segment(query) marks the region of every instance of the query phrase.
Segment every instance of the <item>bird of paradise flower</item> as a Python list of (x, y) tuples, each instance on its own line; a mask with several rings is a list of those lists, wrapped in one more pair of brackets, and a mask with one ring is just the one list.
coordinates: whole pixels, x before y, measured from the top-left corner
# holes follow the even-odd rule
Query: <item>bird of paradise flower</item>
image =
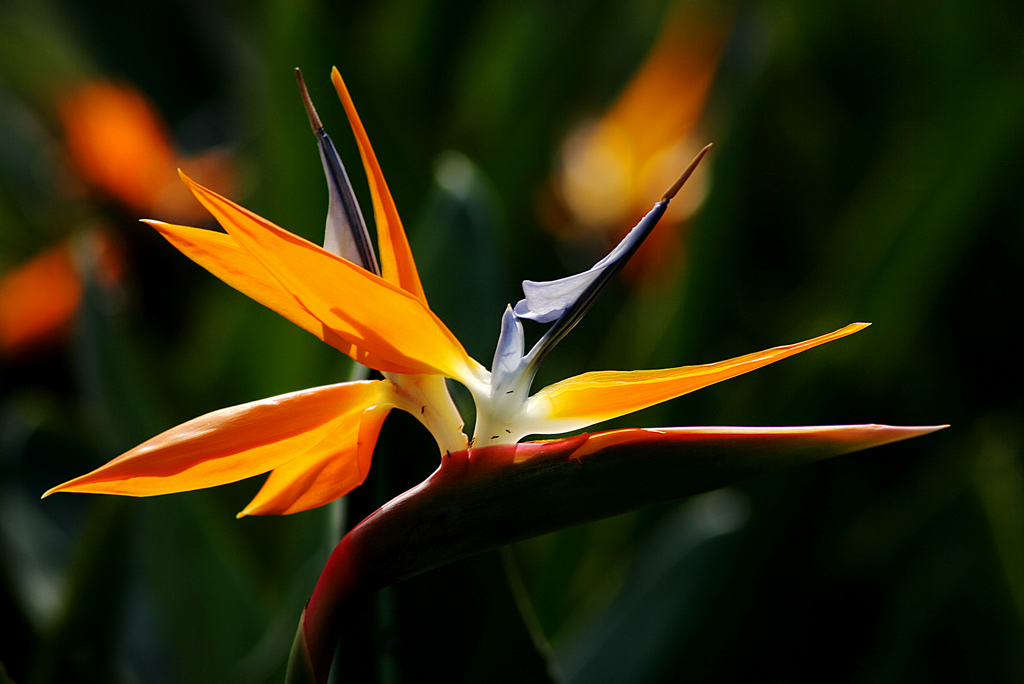
[[(628, 449), (753, 449), (834, 455), (931, 432), (939, 427), (898, 427), (871, 425), (780, 428), (675, 428), (619, 430), (544, 442), (521, 443), (529, 435), (552, 435), (574, 431), (657, 404), (857, 332), (868, 324), (858, 322), (812, 339), (710, 364), (658, 370), (588, 372), (531, 393), (531, 385), (541, 360), (578, 322), (659, 221), (673, 197), (707, 151), (706, 147), (636, 227), (606, 256), (587, 271), (549, 282), (523, 281), (524, 298), (505, 310), (490, 371), (474, 359), (429, 307), (399, 215), (370, 142), (338, 70), (330, 75), (353, 129), (370, 186), (380, 256), (376, 255), (342, 162), (301, 85), (328, 181), (330, 199), (324, 247), (308, 242), (180, 174), (186, 186), (227, 232), (222, 232), (146, 220), (172, 244), (217, 277), (370, 368), (382, 372), (383, 379), (347, 382), (303, 390), (212, 412), (164, 432), (89, 473), (53, 488), (43, 496), (59, 491), (148, 496), (215, 486), (269, 472), (264, 485), (240, 514), (287, 514), (318, 507), (345, 495), (366, 478), (379, 430), (390, 410), (397, 407), (416, 417), (434, 436), (443, 457), (457, 455), (476, 463), (518, 463), (542, 454), (565, 453), (576, 459), (602, 452), (619, 454)], [(449, 394), (445, 378), (464, 384), (474, 399), (477, 416), (472, 440), (463, 431), (464, 423)], [(529, 352), (525, 348), (523, 320), (550, 325)]]

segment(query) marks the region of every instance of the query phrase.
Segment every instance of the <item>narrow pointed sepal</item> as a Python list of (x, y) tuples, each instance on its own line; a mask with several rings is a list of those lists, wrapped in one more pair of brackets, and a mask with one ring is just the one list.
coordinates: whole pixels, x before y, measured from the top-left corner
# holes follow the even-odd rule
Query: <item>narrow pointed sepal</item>
[(44, 496), (57, 492), (78, 492), (142, 496), (150, 496), (187, 491), (230, 483), (268, 472), (310, 452), (320, 455), (325, 448), (336, 454), (345, 446), (330, 442), (348, 422), (353, 411), (386, 401), (383, 380), (344, 383), (295, 392), (219, 410), (191, 420), (158, 435), (91, 472), (49, 490)]
[(363, 482), (368, 474), (374, 449), (380, 429), (392, 406), (388, 402), (367, 407), (358, 403), (348, 407), (345, 419), (336, 421), (333, 430), (312, 448), (272, 470), (259, 492), (238, 517), (249, 515), (282, 515), (295, 513), (325, 505), (345, 495)]
[(368, 366), (382, 371), (398, 373), (413, 373), (422, 371), (419, 365), (403, 364), (391, 359), (379, 357), (360, 349), (349, 340), (355, 336), (354, 331), (342, 337), (338, 330), (326, 324), (305, 306), (248, 250), (241, 247), (230, 235), (216, 231), (149, 220), (144, 220), (180, 251), (220, 280), (259, 303), (269, 308), (338, 350)]
[[(266, 270), (279, 285), (331, 333), (350, 343), (355, 350), (354, 359), (377, 370), (392, 371), (391, 367), (375, 365), (380, 359), (390, 366), (407, 369), (399, 372), (429, 373), (459, 378), (475, 375), (478, 364), (467, 355), (461, 344), (419, 297), (284, 229), (180, 174), (186, 185), (238, 245)], [(345, 295), (339, 302), (339, 292)]]
[(728, 485), (740, 479), (933, 432), (946, 426), (900, 427), (877, 425), (807, 427), (705, 427), (620, 430), (551, 441), (487, 447), (450, 454), (429, 479), (380, 508), (343, 538), (329, 559), (302, 618), (303, 639), (318, 682), (326, 682), (338, 636), (338, 616), (354, 597), (459, 559), (515, 541)]
[(348, 117), (359, 149), (370, 187), (377, 233), (382, 277), (425, 302), (426, 298), (403, 226), (394, 201), (372, 146), (346, 86), (337, 68), (332, 68), (331, 78)]
[(600, 371), (581, 374), (546, 387), (530, 398), (527, 410), (531, 430), (537, 434), (555, 434), (579, 429), (651, 406), (745, 373), (862, 330), (870, 324), (854, 323), (833, 332), (800, 342), (781, 346), (715, 363), (667, 369), (627, 371)]

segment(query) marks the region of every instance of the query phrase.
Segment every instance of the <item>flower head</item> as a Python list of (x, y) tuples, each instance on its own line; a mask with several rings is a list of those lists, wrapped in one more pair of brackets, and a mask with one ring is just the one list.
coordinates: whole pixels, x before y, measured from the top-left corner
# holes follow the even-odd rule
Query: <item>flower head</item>
[[(383, 379), (327, 385), (216, 411), (166, 431), (99, 468), (50, 490), (146, 496), (208, 487), (271, 472), (261, 490), (241, 514), (290, 513), (325, 504), (347, 493), (366, 477), (377, 435), (388, 412), (397, 407), (415, 416), (433, 434), (443, 455), (461, 452), (474, 445), (481, 456), (500, 452), (481, 448), (506, 444), (503, 454), (530, 434), (557, 434), (576, 430), (656, 404), (773, 362), (862, 329), (866, 324), (856, 323), (820, 337), (713, 364), (659, 370), (590, 372), (562, 381), (531, 394), (532, 382), (542, 358), (574, 327), (655, 226), (674, 196), (709, 148), (705, 148), (653, 208), (609, 254), (586, 271), (554, 281), (523, 283), (524, 297), (502, 316), (499, 339), (490, 370), (472, 358), (429, 306), (395, 205), (367, 136), (340, 74), (334, 69), (331, 76), (353, 129), (371, 189), (379, 254), (374, 253), (366, 225), (342, 163), (302, 86), (303, 94), (328, 181), (330, 199), (324, 247), (306, 241), (181, 174), (184, 184), (225, 229), (224, 233), (155, 221), (146, 221), (186, 255), (231, 286), (272, 309), (360, 363), (383, 373)], [(463, 431), (463, 421), (449, 395), (445, 379), (457, 381), (470, 390), (476, 406), (475, 437), (469, 441)], [(529, 352), (525, 351), (523, 320), (550, 325)], [(652, 437), (633, 430), (625, 437), (615, 433), (609, 444)], [(524, 459), (534, 451), (522, 449)]]

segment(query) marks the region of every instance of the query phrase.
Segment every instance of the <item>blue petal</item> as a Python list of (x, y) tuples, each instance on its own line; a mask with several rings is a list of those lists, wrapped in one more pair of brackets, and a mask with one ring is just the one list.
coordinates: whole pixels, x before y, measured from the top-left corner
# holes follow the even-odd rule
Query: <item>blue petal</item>
[[(553, 322), (581, 304), (588, 308), (597, 294), (607, 283), (621, 269), (654, 227), (664, 212), (669, 202), (664, 200), (655, 204), (654, 208), (633, 228), (613, 250), (587, 271), (556, 280), (540, 282), (525, 280), (522, 284), (525, 297), (516, 304), (514, 312), (517, 317), (543, 323)], [(582, 317), (583, 310), (576, 318)]]
[(327, 181), (329, 192), (329, 203), (324, 244), (324, 248), (378, 275), (380, 271), (366, 224), (343, 164), (329, 136), (320, 128), (316, 133), (321, 158)]
[(501, 329), (492, 364), (491, 388), (495, 395), (514, 387), (520, 378), (525, 347), (524, 333), (522, 324), (509, 305), (502, 316)]

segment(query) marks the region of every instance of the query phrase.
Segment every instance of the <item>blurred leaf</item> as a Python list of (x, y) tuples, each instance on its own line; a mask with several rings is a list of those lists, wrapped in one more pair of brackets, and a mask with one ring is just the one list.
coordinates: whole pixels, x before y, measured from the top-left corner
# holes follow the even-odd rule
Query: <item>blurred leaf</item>
[(989, 523), (1000, 563), (1017, 613), (1019, 634), (1024, 637), (1024, 471), (1019, 460), (1022, 451), (1018, 433), (1009, 425), (1004, 425), (999, 421), (989, 420), (979, 426), (980, 438), (983, 448), (978, 455), (973, 474), (973, 480)]
[(505, 306), (518, 293), (511, 288), (505, 273), (504, 251), (500, 242), (504, 216), (494, 189), (479, 167), (459, 152), (446, 151), (437, 159), (431, 195), (417, 222), (415, 249), (417, 264), (424, 281), (437, 284), (428, 292), (432, 309), (442, 318), (475, 358), (489, 358), (496, 342), (500, 319)]
[(741, 528), (748, 514), (746, 500), (736, 491), (724, 489), (697, 497), (678, 507), (649, 532), (634, 554), (633, 565), (613, 603), (596, 614), (579, 616), (576, 625), (567, 627), (556, 646), (557, 660), (568, 684), (635, 681), (654, 682), (676, 653), (679, 642), (687, 640), (698, 629), (708, 607), (708, 598), (719, 583), (721, 574), (731, 561), (730, 546), (721, 539)]
[(73, 681), (86, 682), (120, 681), (120, 665), (115, 655), (122, 621), (129, 568), (127, 563), (130, 535), (130, 521), (126, 500), (107, 499), (99, 502), (91, 508), (65, 581), (60, 617), (52, 630), (41, 639), (36, 651), (32, 669), (27, 681), (33, 683)]

